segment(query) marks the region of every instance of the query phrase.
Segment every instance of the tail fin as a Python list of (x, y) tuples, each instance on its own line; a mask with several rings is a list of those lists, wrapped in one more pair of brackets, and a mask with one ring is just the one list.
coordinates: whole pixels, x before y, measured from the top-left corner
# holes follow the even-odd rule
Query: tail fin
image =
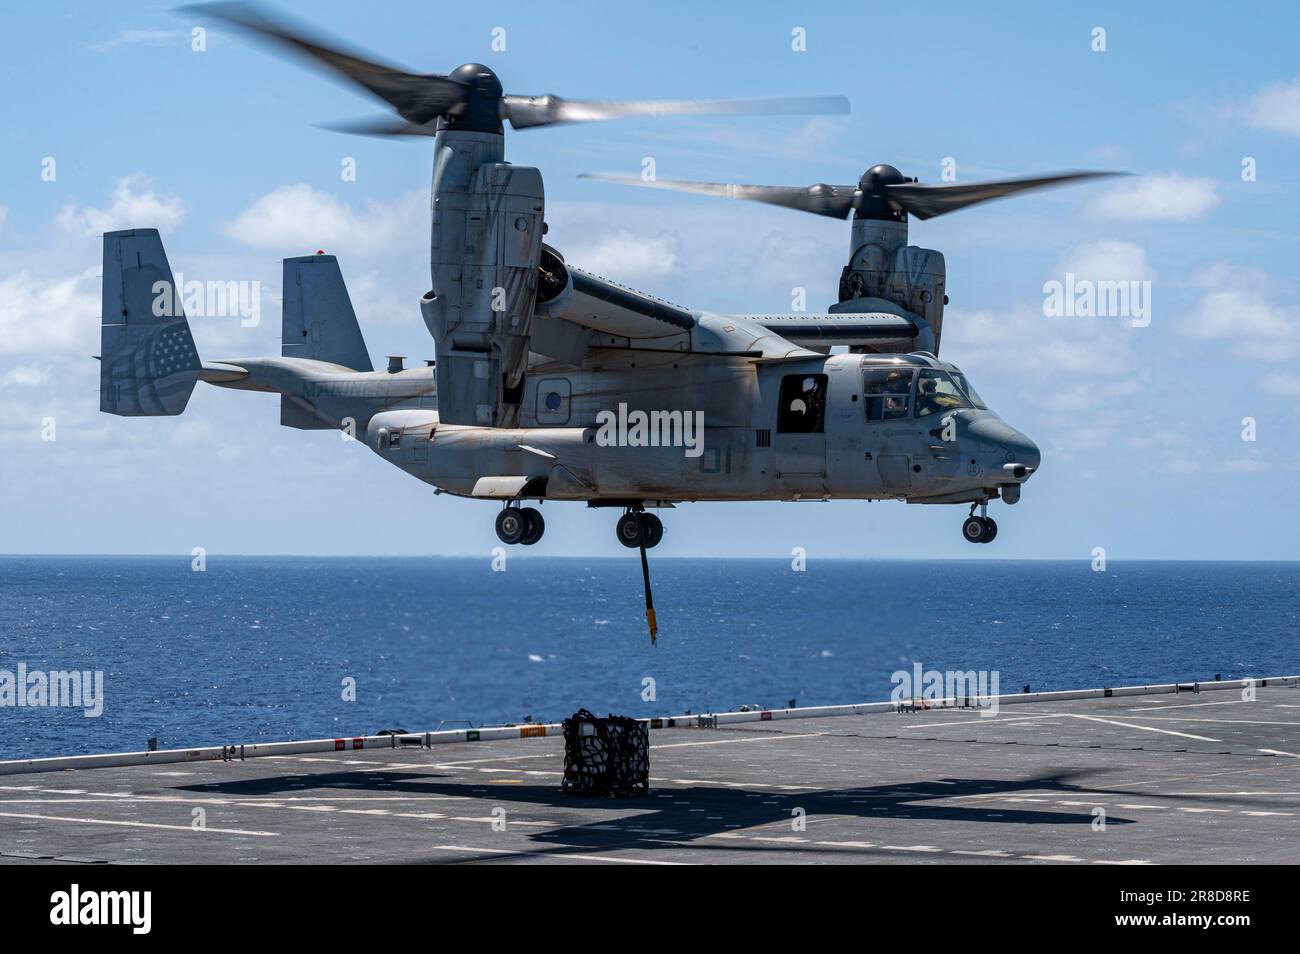
[(125, 416), (177, 415), (183, 412), (198, 376), (201, 365), (157, 229), (137, 229), (104, 233), (100, 387), (100, 411)]
[(282, 356), (313, 359), (337, 364), (356, 371), (372, 372), (373, 367), (335, 256), (321, 254), (285, 259), (283, 267)]

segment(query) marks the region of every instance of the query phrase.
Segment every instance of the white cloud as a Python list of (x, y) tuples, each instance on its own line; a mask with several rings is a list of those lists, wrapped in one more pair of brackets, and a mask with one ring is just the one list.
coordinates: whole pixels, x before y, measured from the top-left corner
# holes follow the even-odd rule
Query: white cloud
[(1276, 303), (1270, 278), (1259, 269), (1234, 267), (1220, 262), (1201, 268), (1195, 283), (1206, 291), (1195, 306), (1176, 325), (1180, 333), (1196, 339), (1228, 342), (1232, 353), (1244, 359), (1270, 361), (1287, 360), (1300, 353), (1300, 307)]
[(0, 388), (17, 387), (36, 387), (45, 383), (50, 377), (45, 369), (31, 365), (20, 365), (12, 368), (0, 375)]
[(1289, 82), (1274, 83), (1260, 90), (1246, 105), (1246, 122), (1253, 128), (1271, 131), (1293, 136), (1300, 136), (1300, 77)]
[[(1151, 377), (1135, 351), (1136, 336), (1147, 332), (1127, 319), (1112, 317), (1046, 317), (1042, 301), (1019, 301), (1001, 309), (945, 310), (942, 354), (970, 373), (986, 398), (999, 389), (1016, 397), (1007, 407), (1017, 426), (1031, 425), (1049, 455), (1068, 461), (1115, 448), (1134, 426), (1134, 412)], [(1103, 240), (1069, 249), (1049, 275), (1058, 280), (1069, 271), (1080, 281), (1146, 281), (1155, 276), (1143, 247), (1130, 242)]]
[(572, 246), (564, 252), (566, 261), (577, 267), (620, 282), (630, 282), (662, 278), (677, 268), (680, 252), (680, 241), (673, 235), (648, 236), (621, 229), (597, 237), (584, 244)]
[(1056, 266), (1057, 274), (1073, 273), (1077, 279), (1097, 282), (1112, 281), (1147, 281), (1153, 278), (1154, 273), (1147, 261), (1145, 249), (1136, 243), (1118, 240), (1101, 240), (1073, 247)]
[(257, 199), (223, 227), (226, 234), (250, 246), (275, 250), (284, 255), (305, 254), (320, 248), (333, 253), (340, 251), (367, 254), (389, 249), (418, 247), (420, 241), (427, 243), (430, 218), (428, 194), (423, 191), (412, 193), (389, 202), (368, 201), (358, 209), (307, 184), (300, 183), (281, 187)]
[(1162, 221), (1185, 222), (1200, 219), (1220, 203), (1215, 180), (1205, 177), (1191, 177), (1176, 173), (1145, 176), (1125, 181), (1102, 194), (1087, 207), (1089, 213), (1095, 217), (1131, 221)]
[(98, 269), (89, 269), (78, 274), (46, 280), (26, 270), (0, 278), (0, 354), (50, 354), (76, 347), (92, 347), (97, 333), (100, 302)]
[(152, 181), (142, 174), (137, 173), (118, 180), (111, 197), (111, 203), (108, 208), (82, 207), (71, 204), (64, 207), (56, 219), (59, 227), (70, 233), (87, 237), (97, 236), (103, 232), (131, 228), (156, 228), (162, 231), (174, 229), (185, 218), (185, 205), (179, 198), (154, 191)]
[(787, 300), (786, 308), (795, 287), (801, 287), (807, 291), (809, 299), (808, 308), (815, 310), (822, 307), (820, 289), (829, 284), (826, 280), (829, 276), (837, 276), (843, 266), (846, 255), (842, 241), (828, 241), (826, 236), (815, 237), (782, 231), (767, 233), (763, 238), (756, 257), (746, 259), (753, 262), (751, 268), (746, 270), (746, 276), (755, 287), (771, 288)]
[(1270, 371), (1260, 378), (1257, 383), (1257, 387), (1263, 392), (1276, 397), (1287, 398), (1300, 398), (1300, 375), (1282, 371)]

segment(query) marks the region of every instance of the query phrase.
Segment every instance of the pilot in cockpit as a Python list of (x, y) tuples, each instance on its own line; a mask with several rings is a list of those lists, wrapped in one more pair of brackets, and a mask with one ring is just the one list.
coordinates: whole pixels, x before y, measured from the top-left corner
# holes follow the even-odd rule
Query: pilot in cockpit
[(960, 408), (966, 406), (962, 400), (953, 394), (939, 388), (939, 381), (936, 377), (929, 375), (922, 375), (917, 387), (917, 399), (916, 416), (920, 417)]

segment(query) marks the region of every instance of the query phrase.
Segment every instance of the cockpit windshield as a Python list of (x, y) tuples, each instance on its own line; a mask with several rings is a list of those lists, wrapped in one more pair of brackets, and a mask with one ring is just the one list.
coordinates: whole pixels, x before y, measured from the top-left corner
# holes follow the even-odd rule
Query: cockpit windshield
[(982, 399), (970, 383), (968, 378), (961, 371), (954, 371), (952, 375), (973, 406), (978, 409), (987, 410), (988, 406)]
[(945, 371), (926, 369), (920, 371), (917, 382), (915, 415), (919, 418), (934, 414), (974, 407), (972, 402), (950, 374)]

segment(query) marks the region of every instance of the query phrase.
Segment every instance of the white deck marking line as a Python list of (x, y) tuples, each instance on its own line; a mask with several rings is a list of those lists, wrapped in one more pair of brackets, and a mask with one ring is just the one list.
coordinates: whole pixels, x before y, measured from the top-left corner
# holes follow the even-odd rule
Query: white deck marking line
[(1084, 860), (1076, 856), (1068, 855), (1040, 855), (1026, 854), (1018, 857), (1029, 860), (1038, 860), (1063, 863), (1079, 863)]
[(1100, 859), (1093, 862), (1097, 864), (1116, 865), (1149, 865), (1153, 863), (1148, 860), (1140, 859), (1118, 860), (1108, 860)]
[(1237, 699), (1233, 700), (1182, 704), (1159, 705), (1155, 706), (1148, 705), (1141, 708), (1131, 708), (1126, 711), (1132, 712), (1161, 711), (1166, 711), (1170, 709), (1175, 709), (1210, 706), (1219, 706), (1233, 704), (1243, 704), (1246, 700)]
[(1267, 754), (1284, 756), (1294, 758), (1300, 758), (1300, 755), (1279, 750), (1267, 749), (1262, 748), (1257, 751)]
[(1043, 714), (1039, 715), (1032, 715), (1008, 717), (989, 716), (972, 719), (950, 720), (931, 724), (923, 723), (915, 723), (899, 727), (908, 729), (918, 728), (933, 729), (954, 726), (966, 726), (975, 724), (1000, 725), (1030, 721), (1040, 721), (1044, 719), (1059, 718), (1058, 714)]
[(92, 824), (127, 827), (229, 834), (253, 836), (276, 836), (280, 834), (276, 832), (255, 831), (206, 827), (202, 828), (193, 828), (189, 825), (174, 825), (134, 821), (98, 819), (82, 817), (70, 817), (33, 814), (0, 812), (0, 817)]
[(1219, 743), (1221, 740), (1203, 736), (1123, 722), (1104, 718), (1073, 713), (1068, 713), (1070, 717), (1088, 721), (1091, 721), (1129, 728), (1188, 738), (1195, 740)]
[(817, 733), (795, 734), (774, 733), (769, 736), (763, 736), (752, 738), (738, 738), (691, 742), (672, 743), (655, 745), (650, 746), (652, 751), (661, 749), (681, 747), (762, 742), (770, 741), (820, 737), (829, 734), (822, 732)]
[(1300, 796), (1300, 791), (1226, 791), (1222, 792), (1174, 792), (1164, 793), (1168, 797), (1236, 797), (1240, 796), (1259, 797), (1291, 797)]
[(549, 859), (554, 858), (563, 859), (567, 858), (590, 861), (615, 863), (680, 866), (686, 863), (666, 860), (630, 858), (556, 852), (544, 852), (524, 850), (515, 850), (452, 845), (433, 845), (433, 850), (505, 855), (526, 855)]
[[(1118, 802), (1113, 806), (1127, 811), (1138, 810), (1182, 811), (1192, 815), (1257, 815), (1261, 812), (1243, 810), (1239, 808), (1202, 808), (1162, 805), (1149, 805), (1139, 802)], [(968, 795), (954, 795), (952, 801), (962, 798), (984, 798), (990, 801), (1042, 803), (1053, 800), (1045, 798), (1005, 798), (995, 794), (972, 794)], [(1300, 794), (1295, 792), (1167, 792), (1170, 798), (1192, 795), (1260, 795), (1291, 795)], [(1069, 802), (1058, 799), (1055, 804), (1072, 808), (1100, 805), (1109, 805), (1109, 799), (1119, 792), (1100, 792), (1106, 798), (1098, 798), (1090, 802)], [(1262, 814), (1292, 816), (1295, 812), (1279, 811), (1275, 812), (1262, 812)], [(948, 799), (935, 799), (935, 801), (948, 801)], [(1023, 859), (1032, 855), (1022, 855)]]
[(880, 850), (929, 853), (939, 853), (944, 852), (944, 849), (938, 847), (925, 845), (901, 846), (893, 845), (881, 845)]
[(235, 799), (200, 796), (137, 795), (129, 793), (103, 793), (87, 792), (84, 797), (64, 798), (0, 798), (0, 805), (24, 803), (52, 804), (61, 803), (77, 803), (104, 804), (103, 799), (113, 799), (127, 803), (160, 804), (236, 805), (242, 807), (263, 807), (287, 809), (308, 807), (303, 803), (364, 802), (416, 802), (421, 803), (459, 801), (470, 800), (470, 796), (425, 795), (391, 796), (299, 796), (272, 798), (256, 801), (243, 801)]
[(1185, 716), (1144, 716), (1149, 720), (1164, 721), (1195, 722), (1245, 726), (1277, 726), (1300, 727), (1300, 722), (1288, 722), (1239, 719), (1217, 719), (1205, 717)]
[[(1150, 715), (1142, 717), (1149, 721), (1167, 721), (1208, 723), (1238, 726), (1286, 726), (1300, 728), (1300, 722), (1289, 722), (1241, 719), (1218, 719), (1209, 717), (1191, 716), (1165, 716)], [(1055, 712), (1053, 713), (1043, 713), (1036, 716), (1027, 716), (1022, 718), (1048, 718), (1065, 717), (1091, 719), (1101, 719), (1099, 717), (1070, 712)], [(1220, 740), (1209, 740), (1219, 742)]]
[[(550, 752), (548, 753), (522, 754), (509, 756), (451, 761), (432, 763), (438, 767), (449, 767), (470, 766), (482, 763), (545, 758), (555, 758), (558, 753)], [(414, 763), (422, 766), (426, 763)]]

